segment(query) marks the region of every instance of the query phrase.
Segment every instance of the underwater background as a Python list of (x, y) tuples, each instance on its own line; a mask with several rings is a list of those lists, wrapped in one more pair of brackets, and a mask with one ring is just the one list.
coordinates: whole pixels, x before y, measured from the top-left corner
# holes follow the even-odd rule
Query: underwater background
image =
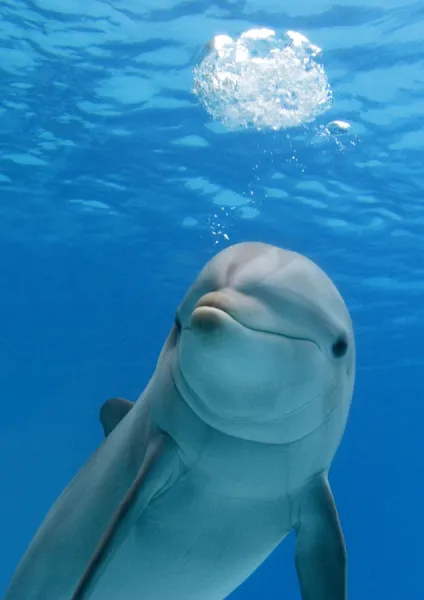
[[(98, 413), (103, 400), (116, 395), (135, 400), (148, 382), (182, 296), (205, 262), (216, 252), (238, 241), (260, 240), (304, 253), (316, 261), (336, 283), (352, 313), (357, 339), (357, 382), (348, 427), (329, 474), (348, 549), (349, 597), (353, 600), (422, 599), (424, 463), (423, 423), (424, 251), (423, 157), (424, 141), (424, 4), (405, 0), (213, 0), (0, 0), (0, 355), (1, 399), (0, 438), (0, 597), (37, 527), (60, 492), (103, 439)], [(219, 33), (234, 37), (254, 27), (300, 32), (323, 50), (322, 61), (334, 100), (329, 108), (310, 123), (284, 129), (226, 128), (208, 113), (192, 92), (194, 67), (205, 44)], [(231, 598), (235, 600), (300, 599), (293, 556), (292, 535)], [(347, 130), (333, 132), (325, 126), (336, 119), (351, 125)]]

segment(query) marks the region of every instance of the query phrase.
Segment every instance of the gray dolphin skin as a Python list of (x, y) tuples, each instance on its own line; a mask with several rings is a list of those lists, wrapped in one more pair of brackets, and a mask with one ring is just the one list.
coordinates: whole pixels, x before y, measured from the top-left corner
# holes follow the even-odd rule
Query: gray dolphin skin
[(329, 469), (344, 432), (353, 392), (355, 368), (354, 336), (348, 310), (334, 284), (316, 264), (299, 254), (262, 243), (250, 242), (227, 247), (207, 263), (179, 306), (173, 326), (161, 352), (154, 375), (135, 404), (120, 398), (107, 401), (99, 413), (106, 439), (54, 503), (18, 566), (3, 600), (222, 600), (247, 579), (293, 529), (296, 535), (295, 560), (302, 600), (343, 600), (347, 597), (345, 544), (328, 478)]

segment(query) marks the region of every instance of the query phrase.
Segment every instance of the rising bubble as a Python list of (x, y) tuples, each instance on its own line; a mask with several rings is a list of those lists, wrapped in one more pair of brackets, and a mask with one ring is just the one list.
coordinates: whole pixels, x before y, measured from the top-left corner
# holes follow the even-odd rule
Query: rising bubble
[(322, 51), (299, 32), (289, 31), (279, 38), (272, 29), (252, 29), (244, 32), (237, 40), (225, 35), (218, 35), (207, 45), (201, 59), (194, 69), (194, 83), (193, 90), (208, 113), (215, 119), (231, 129), (248, 128), (280, 130), (309, 123), (329, 108), (332, 102), (332, 93), (323, 66), (316, 60)]

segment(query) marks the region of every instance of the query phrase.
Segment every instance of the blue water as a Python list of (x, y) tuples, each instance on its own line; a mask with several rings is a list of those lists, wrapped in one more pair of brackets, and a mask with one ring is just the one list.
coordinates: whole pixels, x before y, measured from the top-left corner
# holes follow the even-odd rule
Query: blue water
[[(0, 316), (1, 411), (0, 426), (0, 596), (31, 538), (51, 504), (102, 439), (97, 410), (106, 398), (117, 395), (135, 399), (148, 381), (180, 300), (206, 259), (233, 242), (255, 239), (297, 250), (317, 261), (336, 282), (352, 313), (357, 337), (357, 384), (347, 430), (330, 474), (348, 550), (349, 596), (352, 600), (414, 600), (422, 597), (423, 469), (422, 339), (424, 335), (423, 200), (424, 101), (424, 9), (421, 3), (404, 0), (299, 0), (175, 1), (165, 0), (2, 0), (0, 7)], [(213, 122), (191, 94), (193, 64), (201, 46), (219, 32), (234, 36), (255, 25), (299, 31), (323, 49), (323, 62), (335, 99), (331, 109), (312, 125), (283, 132), (228, 131)], [(238, 599), (299, 599), (291, 537), (231, 598)], [(343, 137), (320, 136), (318, 128), (334, 118), (350, 122), (351, 131)]]

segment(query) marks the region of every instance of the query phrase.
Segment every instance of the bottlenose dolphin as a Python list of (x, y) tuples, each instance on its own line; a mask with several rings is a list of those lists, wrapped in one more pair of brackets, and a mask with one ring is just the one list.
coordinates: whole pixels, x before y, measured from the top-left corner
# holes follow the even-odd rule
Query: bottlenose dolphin
[(105, 440), (52, 507), (17, 568), (3, 600), (222, 600), (241, 584), (294, 528), (296, 535), (295, 562), (303, 600), (342, 600), (346, 598), (346, 549), (335, 504), (328, 480), (328, 472), (346, 425), (354, 384), (355, 359), (354, 338), (349, 312), (334, 284), (317, 265), (297, 253), (255, 242), (234, 245), (220, 252), (206, 265), (182, 301), (150, 382), (135, 404), (123, 399), (111, 399), (100, 410)]

